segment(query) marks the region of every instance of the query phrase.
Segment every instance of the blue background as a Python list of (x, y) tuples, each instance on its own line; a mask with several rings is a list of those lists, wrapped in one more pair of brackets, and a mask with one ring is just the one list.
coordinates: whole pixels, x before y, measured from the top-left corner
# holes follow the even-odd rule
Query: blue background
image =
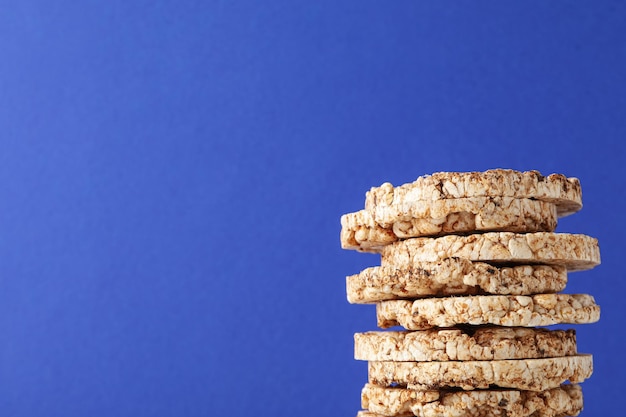
[(0, 1), (0, 416), (355, 416), (367, 365), (352, 359), (352, 333), (375, 329), (374, 307), (347, 304), (344, 277), (379, 262), (377, 256), (340, 250), (339, 215), (362, 208), (365, 191), (388, 180), (397, 185), (431, 172), (479, 170), (498, 167), (561, 173), (581, 178), (585, 209), (561, 221), (557, 230), (599, 237), (604, 264), (591, 271), (572, 274), (567, 291), (592, 293), (604, 310), (600, 323), (578, 327), (579, 350), (595, 354), (595, 374), (584, 386), (586, 416), (605, 416), (623, 394), (624, 254), (626, 95), (626, 3), (617, 1), (273, 1)]

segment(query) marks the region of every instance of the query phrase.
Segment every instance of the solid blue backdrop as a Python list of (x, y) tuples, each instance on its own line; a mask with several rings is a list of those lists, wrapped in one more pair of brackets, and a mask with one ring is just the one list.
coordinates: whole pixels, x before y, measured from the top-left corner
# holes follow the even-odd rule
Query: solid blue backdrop
[(498, 167), (561, 173), (581, 179), (585, 208), (560, 223), (558, 231), (586, 233), (599, 238), (604, 263), (595, 270), (573, 274), (567, 291), (592, 293), (603, 309), (601, 322), (577, 327), (580, 352), (594, 353), (595, 373), (584, 385), (586, 416), (609, 415), (622, 394), (624, 301), (623, 259), (626, 113), (626, 3), (615, 1), (306, 1), (0, 1), (0, 412), (1, 416), (352, 416), (360, 408), (359, 392), (366, 379), (366, 364), (352, 359), (352, 333), (375, 329), (374, 307), (347, 304), (344, 277), (379, 262), (376, 256), (340, 250), (339, 215), (362, 208), (365, 191), (386, 181), (399, 184), (431, 172), (479, 170)]

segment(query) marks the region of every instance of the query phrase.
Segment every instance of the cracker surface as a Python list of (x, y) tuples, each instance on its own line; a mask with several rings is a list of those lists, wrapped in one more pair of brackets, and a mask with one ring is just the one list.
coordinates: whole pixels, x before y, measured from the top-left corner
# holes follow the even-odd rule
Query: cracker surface
[(422, 330), (438, 327), (450, 327), (463, 324), (472, 325), (493, 325), (517, 327), (528, 327), (547, 326), (559, 324), (579, 324), (598, 322), (600, 315), (600, 308), (590, 294), (539, 294), (531, 296), (506, 296), (498, 295), (432, 298), (413, 300), (393, 300), (378, 302), (376, 309), (378, 326), (382, 328), (401, 326), (409, 330)]
[(487, 389), (495, 387), (534, 391), (543, 391), (557, 387), (566, 382), (579, 383), (590, 377), (593, 371), (592, 355), (579, 354), (574, 356), (551, 358), (480, 361), (413, 362), (368, 361), (368, 377), (371, 384), (388, 387), (396, 384), (401, 387), (423, 391), (453, 388), (465, 390)]
[(481, 196), (492, 197), (496, 196), (534, 199), (555, 204), (560, 216), (566, 216), (574, 213), (582, 208), (582, 191), (580, 182), (577, 178), (556, 174), (544, 176), (538, 171), (528, 171), (524, 172), (507, 169), (494, 169), (481, 172), (440, 172), (419, 177), (413, 182), (394, 187), (391, 183), (385, 183), (378, 187), (373, 187), (366, 193), (365, 208), (372, 211), (382, 207), (409, 205), (417, 201), (434, 201), (453, 198), (479, 197)]
[(550, 357), (571, 356), (577, 354), (575, 330), (554, 330), (527, 328), (484, 327), (465, 329), (434, 329), (419, 331), (376, 331), (354, 334), (354, 356), (356, 360), (377, 361), (395, 361), (406, 362), (491, 360), (545, 358)]
[(435, 262), (445, 258), (458, 257), (476, 261), (513, 264), (540, 264), (561, 265), (572, 271), (590, 269), (600, 264), (600, 254), (597, 239), (581, 234), (539, 232), (535, 233), (519, 234), (507, 232), (492, 232), (481, 234), (475, 234), (464, 236), (450, 235), (437, 238), (412, 238), (386, 246), (381, 251), (381, 266), (410, 266), (417, 262)]
[(567, 282), (567, 271), (565, 267), (557, 265), (519, 265), (510, 267), (494, 265), (483, 262), (474, 262), (461, 258), (447, 258), (436, 262), (416, 262), (406, 267), (398, 266), (376, 267), (367, 268), (360, 273), (346, 277), (346, 286), (347, 298), (350, 303), (367, 303), (402, 298), (419, 298), (431, 296), (486, 294), (513, 295), (529, 295), (541, 293), (553, 293), (563, 291)]
[[(494, 389), (458, 392), (444, 391), (418, 391), (402, 388), (389, 388), (366, 384), (362, 390), (361, 400), (363, 408), (368, 410), (373, 415), (395, 416), (404, 415), (412, 415), (420, 417), (482, 417), (489, 416), (498, 417), (502, 416), (513, 417), (542, 417), (575, 416), (579, 414), (583, 406), (582, 388), (577, 384), (569, 384), (539, 392), (529, 391)], [(431, 394), (426, 399), (422, 393)]]

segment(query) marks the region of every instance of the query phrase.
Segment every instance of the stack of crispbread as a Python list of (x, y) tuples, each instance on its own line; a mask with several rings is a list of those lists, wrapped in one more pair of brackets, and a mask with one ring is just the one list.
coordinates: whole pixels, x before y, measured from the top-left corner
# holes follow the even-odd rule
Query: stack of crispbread
[(341, 244), (342, 248), (381, 253), (381, 265), (347, 277), (347, 296), (350, 303), (376, 303), (377, 325), (382, 328), (401, 326), (404, 330), (373, 331), (355, 334), (355, 359), (368, 361), (368, 382), (362, 390), (360, 417), (391, 416), (553, 417), (579, 415), (583, 405), (580, 383), (592, 374), (592, 356), (577, 352), (575, 330), (549, 330), (540, 326), (589, 323), (599, 320), (600, 308), (589, 294), (564, 294), (568, 273), (592, 268), (601, 262), (597, 240), (586, 235), (555, 233), (558, 218), (574, 213), (582, 208), (582, 195), (579, 180), (558, 174), (543, 176), (537, 171), (524, 172), (498, 169), (482, 172), (460, 173), (437, 173), (397, 187), (386, 183), (367, 192), (364, 210), (342, 216)]

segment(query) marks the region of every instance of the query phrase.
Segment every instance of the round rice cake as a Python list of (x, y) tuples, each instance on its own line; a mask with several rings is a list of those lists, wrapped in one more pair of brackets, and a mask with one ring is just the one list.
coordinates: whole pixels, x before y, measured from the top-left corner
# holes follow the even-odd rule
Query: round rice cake
[(377, 303), (376, 311), (378, 326), (382, 328), (401, 326), (408, 330), (423, 330), (435, 327), (450, 327), (463, 324), (474, 325), (494, 325), (516, 327), (527, 327), (548, 326), (558, 324), (582, 324), (597, 322), (600, 316), (600, 308), (590, 294), (538, 294), (530, 296), (510, 296), (498, 295), (432, 298), (413, 300), (390, 300)]
[(363, 411), (360, 417), (387, 416), (449, 417), (548, 417), (575, 416), (579, 414), (583, 407), (583, 398), (581, 386), (577, 384), (569, 384), (539, 392), (519, 390), (506, 390), (499, 389), (467, 391), (424, 391), (433, 397), (438, 394), (432, 401), (422, 401), (422, 392), (403, 388), (392, 388), (382, 387), (367, 383), (362, 390), (361, 400), (363, 409), (368, 409), (369, 413)]
[(475, 197), (417, 202), (403, 211), (395, 207), (386, 207), (383, 211), (389, 214), (386, 221), (378, 220), (368, 209), (346, 214), (341, 217), (341, 244), (344, 249), (354, 249), (364, 251), (375, 251), (397, 240), (406, 238), (492, 231), (505, 231), (523, 233), (542, 231), (547, 232), (554, 231), (557, 225), (557, 213), (555, 204), (536, 200), (505, 197)]
[(533, 391), (543, 391), (557, 387), (566, 382), (579, 383), (590, 377), (593, 371), (592, 355), (579, 354), (574, 356), (532, 359), (518, 359), (479, 361), (412, 362), (374, 361), (368, 362), (368, 377), (371, 384), (388, 387), (396, 385), (410, 389), (424, 391), (454, 388), (465, 390), (487, 389), (497, 387)]
[[(508, 197), (534, 199), (555, 204), (560, 218), (574, 213), (582, 208), (582, 191), (579, 179), (559, 174), (553, 174), (546, 176), (537, 171), (528, 171), (524, 172), (507, 169), (493, 169), (482, 172), (440, 172), (419, 177), (415, 181), (395, 187), (389, 183), (385, 183), (378, 187), (373, 187), (366, 194), (365, 209), (377, 214), (385, 212), (387, 208), (394, 207), (404, 210), (419, 201), (432, 201), (473, 197)], [(380, 218), (381, 221), (390, 219)]]
[(381, 248), (381, 266), (391, 266), (404, 267), (421, 262), (434, 262), (451, 257), (465, 258), (474, 261), (514, 264), (540, 264), (561, 265), (572, 271), (590, 269), (600, 264), (600, 254), (597, 239), (581, 234), (557, 233), (540, 232), (521, 234), (506, 232), (490, 232), (481, 234), (474, 234), (465, 236), (449, 235), (436, 238), (414, 238), (396, 242)]
[(418, 404), (430, 403), (439, 399), (442, 392), (438, 390), (424, 391), (395, 388), (382, 387), (367, 383), (363, 388), (361, 392), (361, 404), (362, 408), (389, 416), (408, 415), (413, 416), (411, 408), (414, 404)]
[(354, 356), (356, 360), (375, 361), (404, 361), (411, 362), (434, 361), (461, 361), (484, 360), (523, 359), (569, 356), (577, 354), (575, 330), (553, 330), (529, 328), (480, 327), (478, 328), (462, 328), (434, 329), (419, 331), (373, 331), (354, 334)]
[(347, 300), (351, 303), (367, 303), (402, 298), (416, 298), (432, 296), (488, 294), (511, 295), (525, 295), (560, 292), (565, 288), (567, 281), (567, 271), (565, 267), (556, 265), (534, 265), (500, 266), (458, 258), (448, 258), (434, 262), (417, 262), (405, 267), (399, 266), (375, 267), (367, 268), (360, 273), (346, 277)]

